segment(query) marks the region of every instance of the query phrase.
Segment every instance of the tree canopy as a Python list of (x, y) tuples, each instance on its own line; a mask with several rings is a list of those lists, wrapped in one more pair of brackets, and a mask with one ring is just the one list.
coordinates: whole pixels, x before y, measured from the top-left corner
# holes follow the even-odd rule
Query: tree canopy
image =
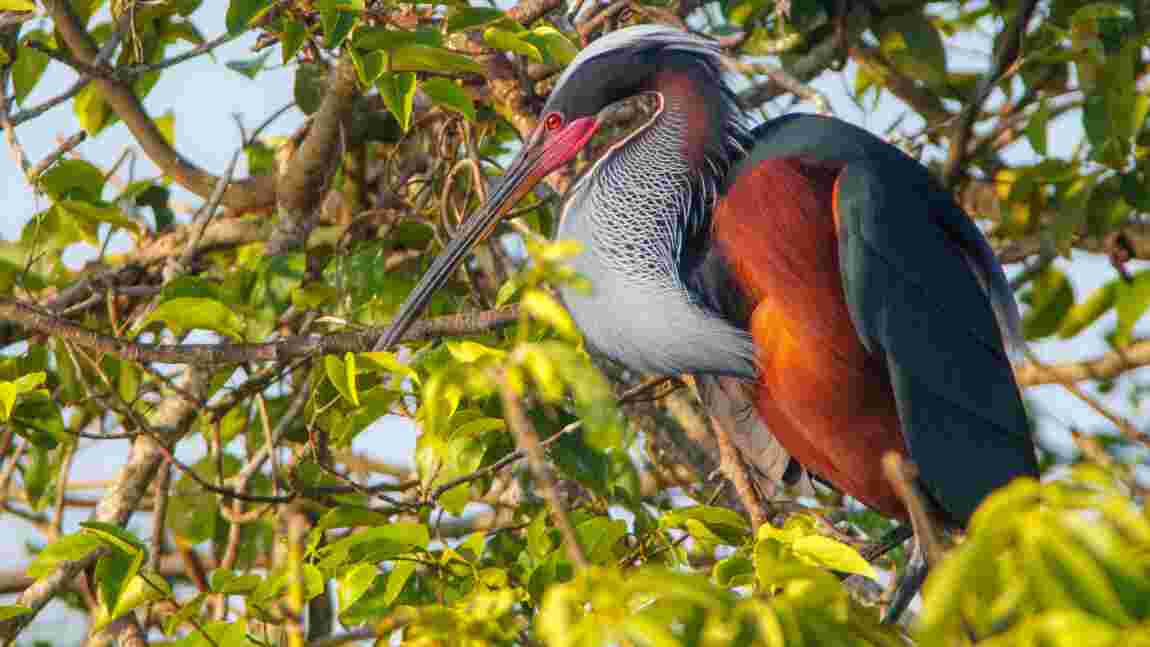
[[(294, 646), (399, 641), (413, 645), (904, 645), (1150, 645), (1150, 517), (1145, 508), (1148, 433), (1137, 419), (1150, 343), (1138, 334), (1150, 302), (1150, 128), (1150, 7), (1135, 1), (720, 0), (523, 1), (510, 5), (369, 0), (230, 0), (223, 16), (201, 1), (0, 0), (0, 125), (15, 168), (42, 209), (6, 214), (15, 236), (0, 247), (0, 522), (33, 529), (24, 564), (0, 567), (0, 640), (21, 641), (63, 605), (87, 619), (88, 645)], [(921, 607), (900, 626), (880, 625), (880, 612), (907, 553), (889, 540), (894, 524), (827, 489), (801, 500), (782, 492), (760, 526), (718, 470), (719, 452), (688, 381), (635, 375), (590, 354), (552, 288), (582, 281), (564, 262), (580, 250), (552, 240), (558, 198), (577, 172), (651, 110), (640, 100), (623, 105), (586, 155), (525, 199), (390, 353), (373, 347), (402, 300), (529, 131), (560, 70), (590, 41), (623, 25), (668, 23), (714, 39), (723, 47), (742, 107), (763, 119), (795, 109), (893, 115), (879, 133), (925, 163), (989, 235), (1022, 303), (1027, 340), (1100, 340), (1101, 353), (1048, 363), (1029, 353), (1016, 366), (1020, 385), (1058, 385), (1043, 396), (1083, 402), (1106, 422), (1092, 429), (1062, 428), (1033, 415), (1035, 427), (1074, 451), (1041, 446), (1044, 481), (1019, 480), (989, 498), (928, 578)], [(294, 102), (275, 112), (217, 124), (240, 142), (221, 169), (198, 166), (174, 132), (185, 105), (153, 106), (149, 92), (204, 60), (257, 86), (275, 70), (292, 74)], [(84, 450), (118, 443), (130, 447), (95, 497), (80, 496)], [(51, 113), (72, 112), (74, 128), (45, 151), (21, 143)], [(364, 449), (366, 438), (400, 434), (417, 439), (408, 460), (391, 463)], [(1106, 274), (1090, 292), (1076, 291), (1075, 274), (1101, 256)], [(134, 144), (109, 165), (108, 142), (119, 128)], [(248, 44), (249, 58), (222, 61), (216, 50), (236, 41)], [(43, 79), (68, 79), (64, 91), (44, 92)]]

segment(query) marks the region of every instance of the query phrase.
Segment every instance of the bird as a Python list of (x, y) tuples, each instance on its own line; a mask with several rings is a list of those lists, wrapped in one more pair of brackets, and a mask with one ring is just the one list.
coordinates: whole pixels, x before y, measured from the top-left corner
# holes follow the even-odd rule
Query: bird
[[(1018, 477), (1038, 475), (1035, 447), (1011, 360), (1023, 346), (1018, 309), (1000, 264), (980, 230), (924, 165), (870, 132), (834, 117), (792, 112), (751, 126), (724, 74), (724, 57), (716, 43), (670, 26), (637, 25), (606, 33), (581, 50), (555, 82), (538, 122), (486, 201), (435, 259), (378, 342), (381, 349), (394, 344), (466, 256), (535, 185), (586, 149), (617, 102), (641, 95), (652, 97), (656, 109), (643, 124), (608, 146), (571, 184), (560, 204), (556, 237), (583, 243), (572, 264), (592, 285), (590, 292), (561, 287), (560, 295), (590, 350), (641, 374), (691, 376), (712, 416), (726, 423), (745, 461), (777, 482), (805, 473), (888, 517), (906, 523), (909, 510), (881, 469), (884, 454), (904, 456), (917, 467), (917, 487), (947, 528), (963, 529), (988, 494)], [(926, 572), (920, 555), (911, 587), (912, 594)]]

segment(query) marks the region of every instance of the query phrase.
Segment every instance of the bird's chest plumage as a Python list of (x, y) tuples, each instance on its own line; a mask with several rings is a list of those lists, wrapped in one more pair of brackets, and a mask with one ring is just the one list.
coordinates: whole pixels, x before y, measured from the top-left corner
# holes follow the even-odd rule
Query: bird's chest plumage
[(557, 238), (580, 240), (585, 251), (573, 260), (573, 267), (593, 284), (590, 295), (568, 288), (561, 295), (591, 348), (637, 371), (658, 374), (709, 373), (754, 377), (754, 348), (748, 335), (699, 305), (680, 275), (684, 251), (691, 235), (690, 209), (692, 202), (704, 197), (696, 192), (706, 191), (673, 147), (661, 146), (657, 131), (627, 143), (595, 166), (572, 190), (564, 204)]

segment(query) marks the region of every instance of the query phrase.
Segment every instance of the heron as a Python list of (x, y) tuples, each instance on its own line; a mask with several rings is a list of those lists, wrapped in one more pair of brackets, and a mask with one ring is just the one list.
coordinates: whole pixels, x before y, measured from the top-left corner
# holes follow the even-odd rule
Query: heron
[[(708, 409), (723, 413), (744, 460), (776, 482), (806, 473), (891, 519), (908, 521), (907, 505), (882, 470), (883, 455), (894, 452), (917, 465), (917, 487), (944, 525), (961, 530), (987, 495), (1018, 476), (1038, 476), (1035, 449), (1011, 359), (1022, 344), (1018, 310), (1000, 264), (980, 230), (924, 165), (885, 140), (835, 117), (791, 113), (751, 127), (724, 75), (722, 51), (712, 42), (672, 27), (640, 25), (609, 32), (583, 49), (559, 77), (534, 128), (483, 206), (465, 222), (404, 302), (380, 344), (392, 346), (468, 254), (535, 185), (586, 149), (617, 102), (640, 95), (652, 97), (655, 108), (647, 121), (611, 145), (573, 181), (560, 205), (556, 237), (583, 243), (572, 264), (593, 286), (589, 293), (563, 287), (559, 293), (590, 349), (640, 374), (692, 376)], [(899, 585), (906, 598), (921, 584), (926, 565), (919, 554)]]

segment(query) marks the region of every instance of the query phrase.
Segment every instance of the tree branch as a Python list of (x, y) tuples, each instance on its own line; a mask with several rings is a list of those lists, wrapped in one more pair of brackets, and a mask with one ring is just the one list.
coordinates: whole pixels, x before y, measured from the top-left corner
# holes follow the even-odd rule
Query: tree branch
[(588, 566), (587, 559), (561, 500), (538, 437), (530, 421), (524, 412), (518, 396), (510, 382), (504, 378), (501, 382), (500, 394), (507, 424), (515, 436), (518, 447), (525, 453), (533, 475), (548, 505), (552, 519), (563, 536), (569, 557), (576, 567)]
[[(139, 505), (163, 458), (160, 446), (150, 435), (139, 435), (133, 441), (127, 461), (105, 493), (91, 518), (96, 521), (124, 526)], [(96, 561), (104, 551), (99, 550), (84, 558), (61, 562), (52, 574), (38, 580), (23, 591), (15, 603), (30, 608), (32, 612), (0, 623), (0, 644), (11, 643), (25, 627), (32, 622), (43, 607), (60, 592), (71, 585), (80, 572)], [(184, 398), (169, 397), (164, 399), (155, 412), (152, 427), (173, 440), (181, 436), (199, 409)], [(206, 384), (206, 372), (194, 369), (189, 371), (186, 387), (193, 392), (199, 392)]]
[[(216, 184), (217, 178), (182, 157), (165, 139), (129, 85), (106, 78), (94, 78), (111, 108), (124, 123), (148, 156), (162, 171), (182, 186), (204, 198), (209, 196)], [(88, 34), (72, 12), (67, 0), (46, 0), (45, 5), (58, 32), (76, 60), (91, 65), (97, 61), (97, 51)], [(254, 176), (229, 186), (223, 200), (224, 205), (237, 210), (249, 210), (269, 206), (275, 199), (275, 178), (270, 176)]]
[(318, 209), (326, 195), (326, 189), (337, 168), (347, 124), (355, 99), (360, 93), (358, 78), (350, 55), (343, 55), (331, 73), (322, 103), (313, 117), (307, 135), (277, 182), (278, 221), (266, 248), (266, 255), (275, 256), (303, 246), (317, 219)]
[[(154, 362), (199, 365), (235, 364), (249, 362), (277, 362), (319, 354), (353, 352), (369, 352), (385, 328), (320, 336), (294, 336), (268, 343), (168, 344), (148, 344), (99, 333), (10, 297), (0, 296), (0, 320), (7, 320), (42, 334), (68, 340), (83, 347), (110, 354), (131, 362)], [(514, 307), (487, 311), (466, 313), (418, 321), (403, 336), (403, 341), (415, 341), (447, 336), (459, 336), (485, 333), (508, 326), (517, 321), (518, 311)]]
[(948, 157), (942, 177), (946, 187), (953, 187), (962, 175), (968, 148), (975, 124), (985, 102), (998, 81), (1019, 56), (1022, 41), (1028, 25), (1037, 5), (1037, 0), (1024, 0), (1015, 17), (1000, 36), (1001, 40), (996, 50), (992, 66), (980, 80), (972, 96), (963, 108), (954, 127), (950, 140)]

